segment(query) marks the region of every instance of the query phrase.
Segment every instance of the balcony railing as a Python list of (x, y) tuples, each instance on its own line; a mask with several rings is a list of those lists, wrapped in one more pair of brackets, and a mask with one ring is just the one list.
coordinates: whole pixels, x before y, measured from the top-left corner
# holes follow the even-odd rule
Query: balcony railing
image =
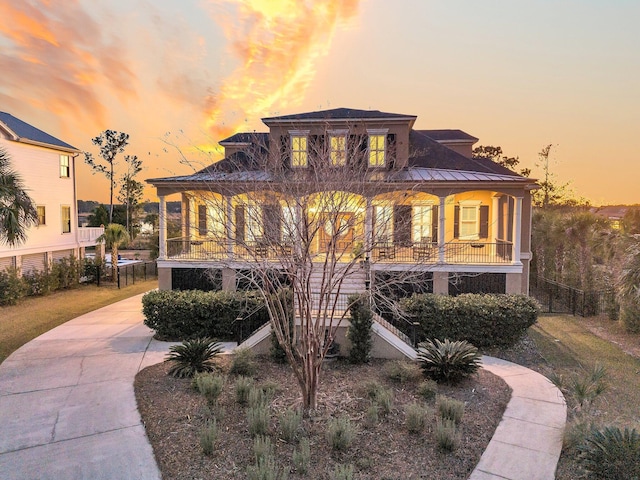
[[(256, 241), (233, 246), (230, 259), (226, 241), (211, 239), (196, 240), (187, 238), (175, 238), (167, 240), (167, 255), (169, 259), (184, 260), (209, 260), (216, 261), (234, 260), (239, 261), (272, 260), (276, 261), (280, 258), (292, 256), (294, 245), (287, 243)], [(451, 264), (508, 264), (512, 262), (513, 254), (513, 243), (499, 240), (495, 242), (472, 241), (468, 242), (451, 242), (444, 245), (444, 262)], [(440, 248), (435, 242), (416, 242), (414, 243), (379, 243), (372, 248), (369, 256), (372, 263), (401, 264), (434, 264), (440, 262)], [(323, 252), (318, 252), (319, 258)]]
[(92, 245), (96, 244), (96, 239), (104, 233), (104, 227), (78, 227), (78, 239), (79, 243), (87, 245)]

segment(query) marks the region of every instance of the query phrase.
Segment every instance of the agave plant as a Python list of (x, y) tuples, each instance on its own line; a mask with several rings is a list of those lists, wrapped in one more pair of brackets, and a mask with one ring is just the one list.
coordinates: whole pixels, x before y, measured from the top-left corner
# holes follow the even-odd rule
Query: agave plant
[(579, 447), (580, 454), (579, 461), (584, 467), (598, 478), (604, 478), (612, 480), (623, 480), (640, 478), (640, 434), (634, 429), (626, 428), (622, 430), (617, 427), (606, 427), (602, 430), (593, 430), (585, 440), (585, 444)]
[(452, 383), (458, 381), (475, 373), (478, 369), (480, 365), (480, 355), (476, 347), (465, 341), (451, 341), (447, 339), (443, 341), (436, 339), (432, 341), (428, 340), (419, 345), (417, 357), (425, 376), (429, 377), (439, 382), (447, 382)]
[(220, 353), (223, 348), (222, 344), (209, 338), (196, 338), (198, 339), (186, 340), (181, 344), (170, 347), (170, 351), (165, 360), (173, 363), (168, 372), (171, 376), (182, 378), (193, 377), (196, 373), (203, 372), (210, 372), (214, 370), (214, 359)]

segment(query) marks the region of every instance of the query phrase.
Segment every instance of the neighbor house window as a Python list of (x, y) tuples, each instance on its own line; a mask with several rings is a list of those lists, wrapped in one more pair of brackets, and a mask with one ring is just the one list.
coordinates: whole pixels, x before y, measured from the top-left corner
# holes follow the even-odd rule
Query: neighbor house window
[(460, 239), (467, 240), (475, 240), (479, 239), (479, 212), (480, 202), (460, 202)]
[(71, 231), (71, 207), (69, 206), (63, 206), (62, 205), (61, 210), (62, 233), (70, 233)]
[(46, 213), (45, 206), (37, 206), (38, 225), (46, 225)]
[(263, 215), (261, 206), (249, 203), (245, 208), (245, 226), (246, 230), (245, 235), (245, 239), (250, 242), (256, 242), (262, 240), (264, 235)]
[(307, 167), (308, 163), (308, 139), (306, 134), (299, 134), (291, 134), (291, 142), (292, 154), (291, 159), (292, 167)]
[(346, 165), (346, 134), (330, 134), (330, 158), (332, 166), (342, 166)]
[(368, 140), (369, 162), (369, 167), (381, 167), (385, 165), (386, 139), (386, 134), (369, 134)]
[(374, 239), (376, 243), (388, 243), (392, 241), (393, 237), (393, 206), (390, 204), (382, 204), (380, 205), (374, 205)]
[(60, 155), (60, 177), (70, 177), (70, 163), (69, 156), (67, 155)]
[(198, 234), (201, 236), (206, 236), (208, 231), (207, 226), (207, 209), (206, 205), (198, 205)]
[(432, 222), (433, 214), (431, 205), (413, 205), (412, 240), (414, 242), (430, 242), (435, 240), (431, 238), (432, 234)]

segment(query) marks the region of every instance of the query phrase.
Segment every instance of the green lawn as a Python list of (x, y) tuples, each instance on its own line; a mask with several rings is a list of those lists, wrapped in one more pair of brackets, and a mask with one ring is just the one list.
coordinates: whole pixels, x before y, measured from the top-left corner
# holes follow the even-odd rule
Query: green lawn
[(567, 315), (550, 316), (544, 315), (539, 318), (537, 324), (530, 329), (530, 337), (534, 340), (543, 356), (552, 364), (555, 373), (567, 375), (580, 370), (581, 366), (590, 370), (597, 362), (606, 367), (608, 389), (597, 402), (594, 421), (601, 424), (617, 424), (623, 426), (640, 427), (640, 360), (625, 353), (616, 345), (593, 334), (581, 324), (581, 318)]
[(157, 288), (157, 279), (140, 282), (120, 289), (108, 286), (83, 285), (76, 289), (57, 292), (47, 296), (26, 298), (17, 305), (0, 307), (0, 363), (6, 359), (11, 353), (34, 338), (49, 330), (78, 316), (105, 306), (150, 290)]

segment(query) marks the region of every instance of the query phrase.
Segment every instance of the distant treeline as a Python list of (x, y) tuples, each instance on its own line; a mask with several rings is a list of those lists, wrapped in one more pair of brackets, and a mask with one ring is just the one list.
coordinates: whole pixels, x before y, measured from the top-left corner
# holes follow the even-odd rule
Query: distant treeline
[[(97, 207), (102, 203), (95, 201), (78, 200), (78, 213), (92, 213), (96, 207)], [(141, 204), (145, 214), (158, 213), (159, 211), (159, 206), (158, 202), (145, 202)], [(167, 213), (181, 213), (181, 201), (169, 201), (167, 204)]]

